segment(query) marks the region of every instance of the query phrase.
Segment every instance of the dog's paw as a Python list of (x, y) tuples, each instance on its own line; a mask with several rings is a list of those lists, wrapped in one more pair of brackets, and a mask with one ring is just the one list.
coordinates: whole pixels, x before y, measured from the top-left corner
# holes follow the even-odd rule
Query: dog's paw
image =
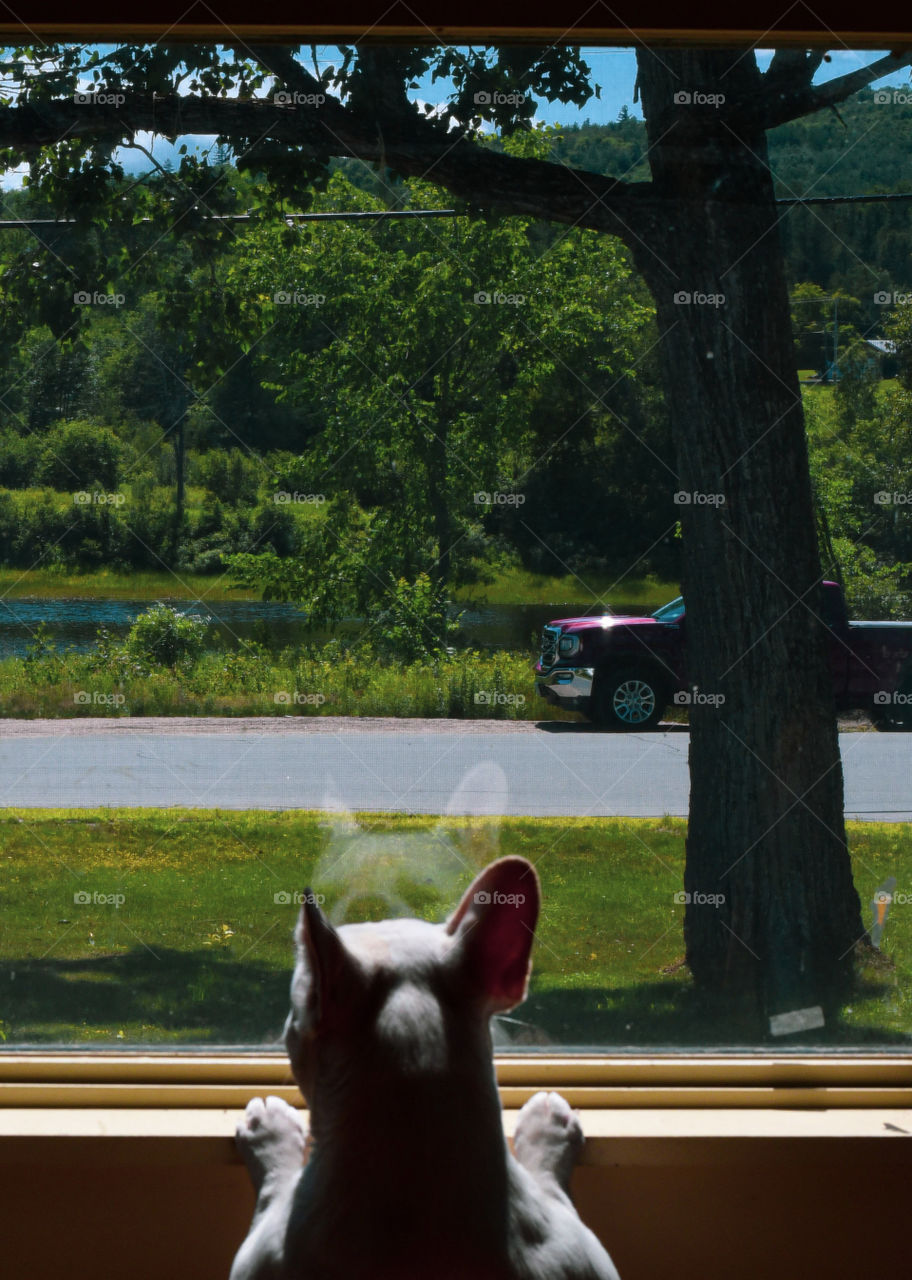
[(569, 1192), (571, 1174), (584, 1144), (584, 1137), (578, 1116), (558, 1093), (538, 1092), (525, 1103), (519, 1114), (514, 1139), (514, 1151), (517, 1158), (529, 1171), (538, 1177), (552, 1175), (564, 1191)]
[(302, 1167), (307, 1135), (297, 1111), (279, 1097), (271, 1096), (264, 1099), (256, 1096), (247, 1105), (244, 1116), (236, 1130), (236, 1141), (244, 1159), (257, 1194), (267, 1177), (274, 1175), (293, 1174)]

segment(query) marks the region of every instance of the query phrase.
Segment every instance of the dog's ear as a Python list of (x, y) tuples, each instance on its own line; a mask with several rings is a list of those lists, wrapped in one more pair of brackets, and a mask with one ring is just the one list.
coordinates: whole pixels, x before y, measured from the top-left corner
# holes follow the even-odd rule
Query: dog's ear
[(474, 991), (487, 1003), (491, 1012), (503, 1012), (519, 1004), (525, 997), (530, 970), (530, 957), (540, 902), (540, 889), (537, 875), (531, 863), (521, 857), (507, 857), (491, 864), (475, 879), (445, 928), (455, 939), (459, 964)]
[(339, 935), (323, 914), (312, 892), (308, 889), (305, 894), (295, 936), (298, 948), (298, 965), (295, 976), (296, 994), (311, 1026), (316, 1027), (325, 1022), (335, 1005), (341, 1003), (356, 966)]

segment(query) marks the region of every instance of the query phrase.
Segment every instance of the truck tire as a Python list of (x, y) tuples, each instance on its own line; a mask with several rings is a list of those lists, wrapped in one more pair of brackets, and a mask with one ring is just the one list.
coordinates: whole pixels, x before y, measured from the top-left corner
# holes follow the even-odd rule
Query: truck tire
[(660, 721), (667, 703), (667, 694), (662, 684), (650, 670), (642, 668), (630, 667), (598, 674), (588, 717), (598, 726), (621, 731), (640, 731), (655, 728)]

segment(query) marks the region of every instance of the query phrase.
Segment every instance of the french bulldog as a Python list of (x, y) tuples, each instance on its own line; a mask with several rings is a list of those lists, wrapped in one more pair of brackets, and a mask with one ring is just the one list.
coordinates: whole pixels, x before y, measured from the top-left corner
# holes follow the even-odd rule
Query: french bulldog
[(309, 1106), (309, 1134), (295, 1109), (276, 1096), (251, 1100), (236, 1135), (257, 1195), (252, 1226), (233, 1263), (230, 1280), (619, 1280), (614, 1265), (597, 1239), (578, 1217), (569, 1195), (569, 1180), (584, 1140), (578, 1118), (559, 1094), (539, 1092), (525, 1103), (518, 1118), (512, 1155), (506, 1143), (493, 1067), (489, 1019), (518, 1005), (525, 997), (541, 891), (535, 869), (522, 857), (506, 857), (489, 865), (475, 880), (446, 924), (400, 919), (332, 927), (308, 892), (296, 931), (296, 958), (285, 1037), (293, 1074)]

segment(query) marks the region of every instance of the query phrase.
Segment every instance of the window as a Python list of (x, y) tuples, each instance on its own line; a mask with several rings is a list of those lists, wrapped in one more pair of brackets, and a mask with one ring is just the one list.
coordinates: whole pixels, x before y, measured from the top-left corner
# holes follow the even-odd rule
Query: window
[[(312, 199), (280, 123), (360, 88), (333, 47), (290, 66), (286, 49), (225, 53), (218, 65), (177, 45), (166, 67), (144, 68), (140, 45), (60, 49), (77, 146), (80, 117), (111, 120), (158, 73), (188, 99), (222, 80), (243, 119), (219, 141), (192, 125), (175, 145), (114, 151), (125, 173), (110, 175), (103, 147), (7, 188), (3, 259), (13, 337), (3, 402), (4, 686), (4, 1032), (8, 1047), (275, 1049), (286, 1008), (290, 927), (307, 882), (337, 921), (418, 912), (437, 919), (492, 856), (519, 851), (537, 863), (546, 897), (530, 1000), (495, 1029), (503, 1053), (905, 1052), (909, 1031), (905, 949), (910, 815), (901, 789), (903, 739), (859, 731), (869, 722), (902, 729), (909, 692), (905, 346), (903, 204), (800, 204), (803, 196), (862, 197), (887, 181), (909, 191), (897, 142), (911, 117), (899, 68), (841, 105), (845, 126), (798, 114), (766, 129), (779, 218), (824, 573), (840, 572), (855, 617), (887, 619), (826, 651), (842, 725), (849, 814), (879, 820), (849, 827), (853, 880), (824, 909), (796, 872), (810, 930), (832, 961), (854, 954), (858, 985), (828, 1000), (797, 979), (790, 894), (765, 911), (744, 896), (755, 849), (741, 824), (727, 863), (685, 871), (686, 719), (705, 741), (748, 723), (739, 704), (752, 670), (778, 669), (781, 621), (801, 617), (809, 653), (826, 618), (810, 583), (785, 581), (776, 565), (807, 556), (808, 523), (783, 530), (775, 564), (744, 538), (742, 483), (797, 447), (770, 410), (768, 377), (733, 355), (747, 333), (738, 253), (669, 287), (657, 230), (668, 215), (641, 196), (655, 148), (634, 108), (632, 51), (560, 48), (536, 57), (456, 49), (442, 83), (400, 49), (380, 51), (446, 139), (417, 173), (342, 157)], [(512, 198), (503, 174), (550, 162), (579, 216), (479, 219), (447, 125), (477, 122), (496, 203)], [(745, 458), (680, 460), (669, 368), (682, 398), (729, 382), (768, 425)], [(732, 128), (722, 87), (685, 83), (659, 52), (642, 103), (699, 142)], [(757, 626), (748, 607), (724, 618), (705, 570), (723, 546), (755, 567)], [(725, 660), (709, 667), (706, 647), (683, 654), (666, 631), (689, 545), (688, 613), (720, 639)], [(781, 793), (774, 828), (806, 809), (815, 835), (829, 800), (772, 769)], [(836, 72), (759, 54), (759, 74), (813, 92)], [(721, 1016), (713, 966), (763, 993), (763, 1014), (736, 998)], [(6, 65), (14, 105), (26, 79), (58, 98), (48, 67)], [(754, 950), (774, 912), (786, 921), (782, 956)], [(757, 330), (776, 352), (775, 319), (757, 294)], [(554, 56), (572, 103), (545, 102)], [(813, 855), (829, 867), (841, 837), (827, 827)], [(771, 228), (735, 245), (775, 255)], [(874, 343), (888, 343), (898, 370), (884, 368)], [(719, 686), (693, 679), (691, 669), (714, 670)], [(712, 356), (714, 377), (686, 378)], [(715, 70), (728, 83), (737, 59)]]

